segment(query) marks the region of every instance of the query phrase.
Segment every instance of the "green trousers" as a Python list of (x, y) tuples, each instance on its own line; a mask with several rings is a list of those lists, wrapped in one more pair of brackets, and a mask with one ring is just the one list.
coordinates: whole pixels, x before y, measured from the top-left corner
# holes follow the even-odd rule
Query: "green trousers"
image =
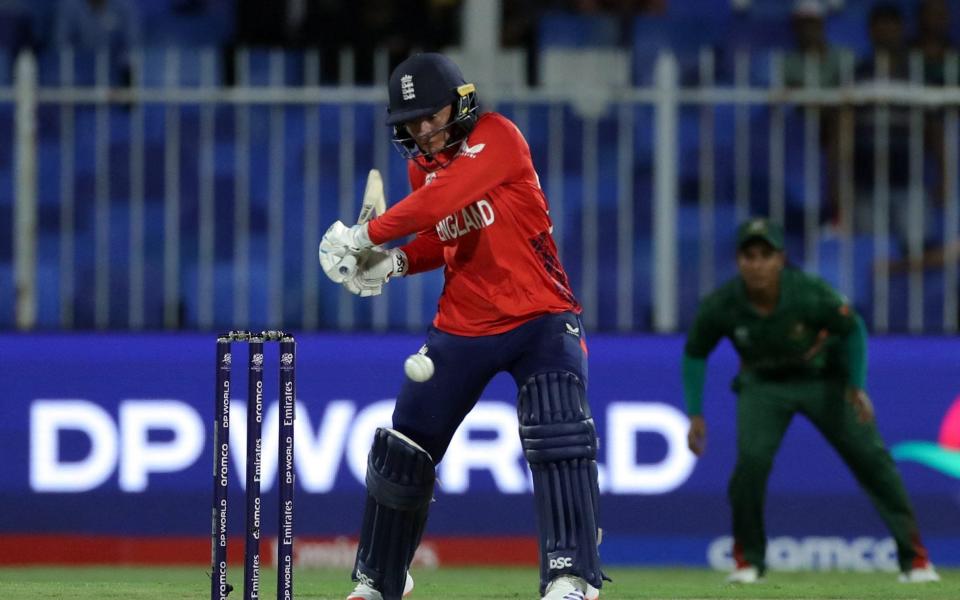
[(740, 567), (745, 562), (765, 570), (766, 537), (764, 523), (764, 507), (766, 486), (776, 452), (795, 413), (805, 415), (836, 450), (871, 500), (896, 542), (900, 567), (903, 572), (927, 560), (927, 553), (920, 540), (912, 508), (898, 471), (877, 430), (875, 423), (860, 423), (853, 409), (845, 398), (845, 385), (840, 381), (817, 379), (793, 379), (787, 382), (765, 380), (746, 373), (739, 376), (735, 387), (739, 394), (737, 409), (737, 462), (729, 484), (728, 492), (733, 514), (734, 557)]

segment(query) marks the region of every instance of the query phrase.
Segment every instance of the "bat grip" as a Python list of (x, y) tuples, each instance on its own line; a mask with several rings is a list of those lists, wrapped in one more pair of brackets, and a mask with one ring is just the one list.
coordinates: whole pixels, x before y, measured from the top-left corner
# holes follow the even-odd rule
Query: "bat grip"
[(338, 271), (343, 277), (350, 278), (355, 274), (357, 267), (357, 257), (351, 254), (344, 257), (338, 267)]

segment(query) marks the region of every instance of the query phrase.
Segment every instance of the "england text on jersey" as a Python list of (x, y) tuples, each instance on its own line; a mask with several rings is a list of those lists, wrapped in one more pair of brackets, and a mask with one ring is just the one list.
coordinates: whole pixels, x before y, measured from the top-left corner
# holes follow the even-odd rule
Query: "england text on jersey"
[(486, 199), (482, 199), (447, 217), (436, 223), (436, 231), (440, 241), (446, 241), (464, 236), (473, 230), (478, 230), (492, 225), (495, 220), (495, 214), (492, 205)]

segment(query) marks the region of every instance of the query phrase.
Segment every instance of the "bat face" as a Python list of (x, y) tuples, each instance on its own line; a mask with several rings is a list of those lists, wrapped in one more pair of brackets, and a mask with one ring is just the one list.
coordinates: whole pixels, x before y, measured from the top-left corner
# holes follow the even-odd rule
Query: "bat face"
[(361, 208), (357, 223), (362, 224), (383, 213), (386, 209), (382, 178), (378, 169), (371, 169), (368, 175)]
[[(365, 188), (361, 209), (356, 224), (363, 224), (384, 213), (386, 209), (382, 178), (378, 169), (371, 169), (369, 173)], [(357, 265), (357, 256), (349, 255), (344, 257), (338, 268), (341, 275), (349, 277), (355, 273)]]

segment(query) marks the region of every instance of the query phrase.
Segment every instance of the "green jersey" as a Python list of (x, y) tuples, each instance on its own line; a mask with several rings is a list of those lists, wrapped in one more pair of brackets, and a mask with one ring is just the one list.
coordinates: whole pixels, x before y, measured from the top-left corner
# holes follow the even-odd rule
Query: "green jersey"
[(793, 268), (786, 268), (781, 272), (779, 301), (775, 309), (767, 315), (760, 314), (749, 301), (743, 281), (739, 276), (727, 282), (701, 302), (694, 324), (689, 332), (684, 353), (692, 359), (705, 359), (723, 337), (729, 338), (741, 359), (741, 368), (762, 377), (779, 378), (785, 377), (831, 375), (846, 376), (849, 366), (840, 341), (857, 328), (856, 317), (844, 298), (821, 279)]

